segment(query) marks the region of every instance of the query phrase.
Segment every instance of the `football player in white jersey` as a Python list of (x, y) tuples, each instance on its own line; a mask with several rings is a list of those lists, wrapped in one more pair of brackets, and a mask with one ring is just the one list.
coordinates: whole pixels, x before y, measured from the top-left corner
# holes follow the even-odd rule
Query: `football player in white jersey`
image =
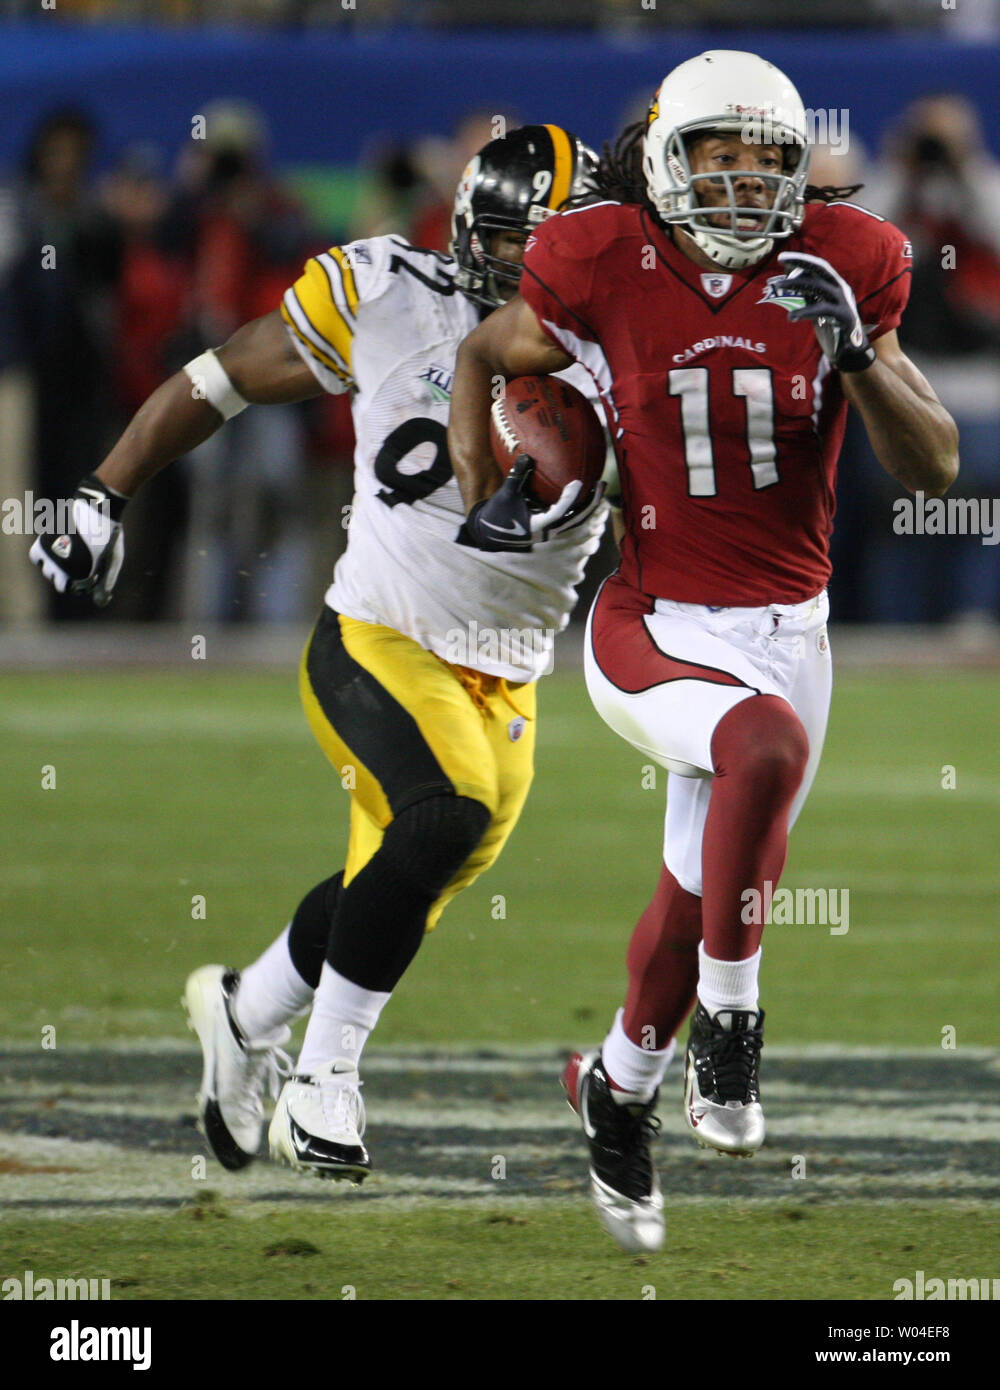
[[(347, 543), (299, 671), (303, 704), (315, 735), (352, 797), (347, 865), (306, 893), (285, 930), (243, 974), (214, 964), (189, 976), (184, 1002), (205, 1054), (199, 1106), (203, 1130), (221, 1164), (236, 1170), (253, 1161), (261, 1144), (265, 1087), (277, 1094), (289, 1021), (312, 1006), (302, 1051), (280, 1094), (269, 1132), (271, 1155), (301, 1170), (360, 1182), (370, 1168), (358, 1067), (364, 1045), (391, 993), (446, 904), (495, 860), (520, 815), (533, 771), (535, 681), (549, 666), (553, 637), (567, 622), (586, 560), (597, 548), (608, 511), (599, 494), (577, 503), (569, 491), (551, 508), (533, 515), (521, 552), (484, 553), (463, 540), (464, 509), (445, 443), (457, 345), (481, 318), (516, 292), (524, 243), (532, 228), (585, 189), (597, 157), (559, 126), (527, 126), (487, 145), (468, 165), (456, 195), (451, 258), (388, 235), (362, 240), (312, 258), (277, 310), (243, 327), (222, 347), (196, 358), (149, 397), (98, 471), (83, 481), (74, 499), (75, 534), (38, 538), (30, 555), (53, 583), (107, 602), (123, 561), (121, 514), (128, 498), (167, 463), (195, 447), (247, 405), (299, 401), (326, 391), (354, 393), (355, 492)], [(579, 367), (577, 384), (594, 389)]]

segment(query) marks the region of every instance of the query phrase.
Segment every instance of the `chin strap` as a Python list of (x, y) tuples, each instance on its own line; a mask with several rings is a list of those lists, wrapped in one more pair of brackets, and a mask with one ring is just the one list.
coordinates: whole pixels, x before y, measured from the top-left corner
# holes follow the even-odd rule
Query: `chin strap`
[(684, 229), (700, 249), (723, 269), (741, 269), (757, 263), (768, 255), (773, 248), (774, 238), (765, 238), (759, 247), (755, 248), (753, 243), (747, 243), (745, 247), (733, 245), (727, 242), (721, 241), (711, 233), (692, 224), (685, 224)]

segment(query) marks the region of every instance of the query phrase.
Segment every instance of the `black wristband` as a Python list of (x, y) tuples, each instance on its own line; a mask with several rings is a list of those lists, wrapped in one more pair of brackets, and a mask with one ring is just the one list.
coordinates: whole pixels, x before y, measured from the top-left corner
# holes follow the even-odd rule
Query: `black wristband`
[(863, 348), (848, 348), (840, 354), (835, 365), (840, 372), (855, 373), (864, 371), (871, 367), (876, 360), (876, 352), (867, 342)]
[(108, 515), (113, 523), (120, 522), (129, 498), (111, 489), (98, 478), (95, 473), (91, 473), (82, 480), (79, 488), (99, 492), (106, 501)]

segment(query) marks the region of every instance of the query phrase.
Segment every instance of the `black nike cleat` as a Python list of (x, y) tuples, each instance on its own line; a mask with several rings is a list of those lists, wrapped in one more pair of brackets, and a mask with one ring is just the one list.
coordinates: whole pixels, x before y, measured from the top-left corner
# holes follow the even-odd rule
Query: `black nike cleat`
[(598, 1050), (586, 1055), (573, 1054), (561, 1080), (572, 1108), (579, 1116), (590, 1147), (591, 1196), (602, 1224), (623, 1250), (634, 1254), (661, 1249), (664, 1237), (663, 1201), (658, 1178), (650, 1153), (650, 1139), (659, 1131), (659, 1122), (653, 1115), (656, 1095), (647, 1104), (620, 1105), (615, 1099)]

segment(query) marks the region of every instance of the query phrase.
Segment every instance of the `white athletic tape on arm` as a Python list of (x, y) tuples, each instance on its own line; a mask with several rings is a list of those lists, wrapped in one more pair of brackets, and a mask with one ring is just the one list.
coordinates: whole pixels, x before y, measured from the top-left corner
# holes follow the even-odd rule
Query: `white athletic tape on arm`
[(207, 400), (227, 421), (250, 404), (237, 391), (213, 350), (209, 349), (185, 365), (183, 369), (195, 388), (195, 397)]

